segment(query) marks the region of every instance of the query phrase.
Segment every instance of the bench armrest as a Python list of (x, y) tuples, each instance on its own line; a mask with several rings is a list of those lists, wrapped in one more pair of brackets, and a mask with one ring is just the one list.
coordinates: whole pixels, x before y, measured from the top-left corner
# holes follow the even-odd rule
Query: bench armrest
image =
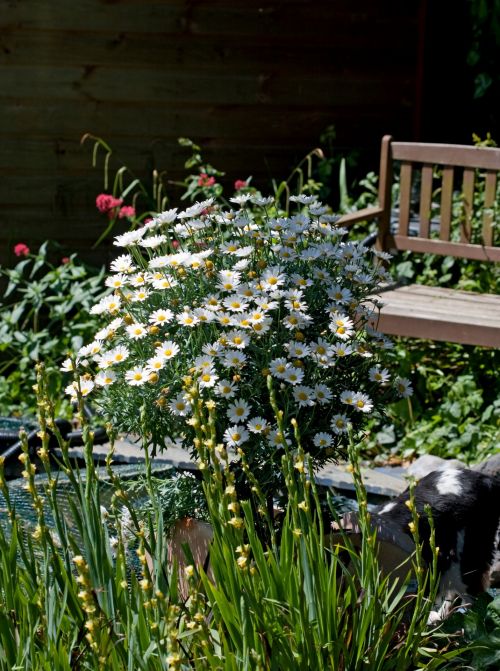
[(350, 213), (342, 216), (335, 222), (336, 225), (343, 226), (350, 226), (358, 222), (363, 221), (367, 221), (375, 218), (381, 215), (383, 211), (383, 209), (377, 206), (371, 206), (373, 207), (364, 208), (355, 212)]

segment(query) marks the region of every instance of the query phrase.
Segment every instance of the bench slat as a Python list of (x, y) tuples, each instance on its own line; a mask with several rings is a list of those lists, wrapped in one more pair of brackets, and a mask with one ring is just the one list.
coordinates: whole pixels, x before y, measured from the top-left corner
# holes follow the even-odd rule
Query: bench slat
[(420, 236), (427, 238), (429, 237), (431, 213), (432, 190), (433, 178), (433, 165), (424, 165), (422, 169), (421, 178), (420, 207)]
[(500, 171), (500, 148), (476, 147), (459, 145), (422, 143), (391, 142), (392, 158), (396, 160), (425, 163), (436, 165), (447, 165)]
[(461, 242), (469, 243), (471, 239), (473, 206), (474, 196), (474, 191), (475, 173), (473, 169), (465, 169), (463, 177), (463, 208), (464, 218), (462, 223), (461, 221), (460, 238)]
[(500, 347), (500, 295), (471, 293), (420, 285), (410, 285), (382, 291), (377, 297), (384, 304), (380, 313), (373, 316), (372, 324), (378, 330), (387, 334), (456, 342), (466, 344), (496, 347)]
[(440, 240), (450, 241), (450, 234), (452, 215), (453, 182), (454, 176), (454, 171), (453, 167), (447, 166), (443, 168), (442, 185), (440, 215)]
[(484, 246), (466, 243), (450, 242), (437, 239), (424, 239), (420, 238), (395, 235), (393, 239), (396, 248), (400, 250), (406, 250), (423, 253), (432, 253), (482, 261), (500, 261), (500, 247)]
[(399, 235), (408, 235), (410, 215), (411, 197), (412, 173), (412, 163), (401, 163), (400, 182), (400, 200)]
[(484, 204), (485, 210), (483, 217), (483, 227), (482, 234), (484, 245), (493, 245), (493, 214), (492, 209), (494, 205), (496, 198), (497, 173), (493, 171), (488, 171), (486, 175), (485, 184)]

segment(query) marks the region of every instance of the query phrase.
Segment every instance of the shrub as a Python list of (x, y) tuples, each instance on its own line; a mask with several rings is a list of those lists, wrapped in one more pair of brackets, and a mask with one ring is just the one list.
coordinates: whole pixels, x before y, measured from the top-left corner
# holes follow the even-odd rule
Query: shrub
[(9, 415), (36, 414), (36, 403), (32, 388), (35, 381), (35, 363), (44, 359), (51, 392), (58, 401), (58, 411), (67, 415), (70, 409), (61, 392), (61, 377), (58, 370), (68, 351), (79, 349), (96, 329), (96, 319), (89, 312), (92, 305), (103, 293), (102, 284), (104, 273), (89, 268), (79, 261), (75, 254), (64, 258), (56, 243), (46, 242), (33, 254), (23, 243), (16, 245), (16, 253), (21, 259), (12, 269), (0, 268), (0, 274), (8, 281), (0, 306), (0, 414)]

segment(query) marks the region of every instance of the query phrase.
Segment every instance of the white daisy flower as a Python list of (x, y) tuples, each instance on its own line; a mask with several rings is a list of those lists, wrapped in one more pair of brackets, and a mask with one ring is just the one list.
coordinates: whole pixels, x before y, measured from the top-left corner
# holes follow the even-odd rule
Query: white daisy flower
[(215, 312), (221, 308), (221, 306), (217, 295), (212, 294), (206, 297), (205, 300), (203, 307), (208, 310)]
[(268, 436), (268, 441), (270, 445), (276, 448), (280, 448), (287, 444), (288, 440), (288, 435), (282, 433), (277, 429), (271, 431)]
[(182, 392), (169, 402), (168, 406), (170, 410), (174, 415), (183, 417), (189, 414), (191, 410), (191, 406), (187, 399), (186, 400), (185, 394)]
[(112, 384), (116, 381), (116, 375), (112, 369), (109, 368), (104, 370), (99, 371), (95, 377), (94, 381), (96, 385), (104, 387), (104, 386), (108, 386)]
[(143, 273), (135, 273), (137, 274), (130, 275), (129, 278), (129, 284), (133, 286), (134, 287), (142, 287), (145, 283), (145, 277)]
[(356, 396), (355, 392), (347, 390), (346, 390), (341, 393), (340, 397), (340, 401), (345, 404), (351, 406), (353, 406), (355, 402), (355, 396)]
[(157, 354), (147, 360), (146, 365), (146, 369), (150, 372), (156, 372), (163, 369), (165, 365), (166, 360), (167, 359), (160, 354)]
[(312, 388), (308, 386), (304, 385), (297, 385), (293, 390), (293, 396), (299, 407), (303, 407), (312, 406), (315, 404), (314, 397), (314, 392)]
[(290, 201), (305, 205), (309, 205), (316, 202), (316, 196), (308, 195), (304, 194), (301, 194), (297, 195), (292, 195), (289, 199)]
[(237, 447), (245, 443), (249, 439), (249, 434), (245, 427), (237, 424), (229, 427), (224, 433), (224, 442), (230, 447)]
[(162, 290), (166, 290), (171, 289), (178, 285), (178, 281), (173, 278), (165, 276), (161, 276), (163, 277), (156, 278), (152, 280), (152, 285), (155, 289)]
[(184, 326), (191, 327), (195, 327), (199, 323), (199, 319), (191, 312), (184, 311), (176, 316), (176, 320), (179, 325)]
[(238, 329), (251, 329), (252, 323), (249, 318), (249, 312), (243, 312), (241, 313), (236, 313), (233, 317), (232, 321), (234, 325)]
[(133, 293), (131, 300), (133, 302), (142, 302), (144, 301), (149, 297), (150, 293), (147, 288), (142, 288), (144, 289), (140, 289)]
[(166, 242), (168, 238), (166, 235), (161, 234), (159, 235), (149, 236), (139, 241), (139, 245), (144, 248), (150, 248), (152, 249), (158, 247)]
[(258, 335), (261, 335), (268, 332), (270, 330), (272, 323), (272, 319), (266, 318), (265, 320), (251, 323), (251, 328), (254, 333)]
[(353, 335), (354, 331), (354, 324), (352, 320), (347, 316), (337, 312), (333, 312), (331, 315), (331, 322), (329, 326), (330, 330), (340, 339), (348, 339)]
[(288, 350), (288, 354), (291, 358), (295, 358), (299, 359), (303, 358), (307, 356), (311, 353), (309, 346), (298, 341), (291, 341), (283, 346)]
[(303, 381), (304, 375), (304, 371), (300, 368), (293, 366), (289, 366), (283, 375), (283, 380), (289, 384), (294, 385), (298, 384)]
[(248, 303), (239, 293), (235, 293), (223, 299), (222, 303), (224, 307), (232, 312), (242, 312), (248, 309)]
[(282, 319), (282, 323), (288, 330), (292, 330), (301, 329), (307, 327), (312, 320), (311, 316), (308, 316), (301, 312), (294, 311), (291, 312)]
[(83, 397), (87, 396), (91, 393), (94, 388), (94, 382), (90, 379), (85, 378), (87, 377), (80, 377), (78, 382), (76, 381), (73, 382), (65, 388), (65, 393), (71, 396), (71, 400), (76, 400), (79, 394)]
[(214, 200), (212, 197), (204, 201), (195, 203), (194, 205), (184, 211), (180, 212), (177, 216), (178, 219), (194, 218), (201, 214), (205, 210), (213, 204)]
[(206, 370), (213, 370), (214, 362), (213, 356), (206, 355), (202, 355), (195, 358), (192, 367), (196, 369), (197, 372), (202, 372)]
[(353, 407), (358, 410), (364, 413), (369, 413), (373, 408), (373, 401), (369, 397), (369, 396), (363, 393), (359, 392), (354, 395), (353, 400)]
[(312, 286), (313, 282), (311, 278), (305, 277), (301, 275), (297, 274), (292, 274), (290, 278), (293, 284), (301, 289), (306, 288), (310, 286)]
[(118, 364), (124, 361), (129, 357), (130, 353), (127, 347), (119, 345), (107, 353), (106, 357), (107, 356), (111, 364)]
[(278, 301), (274, 300), (270, 300), (268, 296), (259, 296), (254, 299), (254, 302), (257, 308), (265, 312), (268, 312), (276, 309), (279, 305)]
[(110, 267), (111, 271), (119, 273), (132, 273), (135, 269), (132, 258), (129, 254), (125, 254), (118, 257), (111, 262)]
[(332, 354), (340, 358), (347, 356), (352, 354), (353, 350), (352, 346), (343, 343), (339, 343), (332, 346)]
[(247, 418), (250, 413), (250, 405), (243, 399), (239, 399), (230, 404), (227, 409), (226, 415), (231, 423), (236, 424), (243, 421), (247, 419)]
[(193, 311), (194, 316), (197, 318), (200, 324), (213, 322), (217, 318), (214, 312), (201, 307), (199, 308), (195, 308)]
[(217, 284), (219, 288), (227, 292), (235, 291), (241, 282), (241, 273), (236, 271), (228, 270), (223, 270), (218, 272), (218, 277)]
[(254, 247), (249, 245), (241, 247), (232, 253), (238, 258), (243, 260), (237, 263), (234, 267), (240, 269), (246, 267), (246, 263), (245, 265), (242, 261), (251, 255), (254, 251)]
[(157, 347), (155, 351), (156, 355), (162, 357), (167, 360), (171, 359), (179, 353), (180, 349), (177, 343), (171, 340), (167, 340), (162, 343)]
[(379, 366), (375, 366), (369, 369), (369, 380), (381, 384), (385, 384), (389, 382), (390, 378), (389, 371), (385, 368), (381, 370)]
[(244, 349), (248, 345), (249, 341), (249, 337), (244, 331), (240, 330), (233, 330), (228, 332), (225, 336), (226, 341), (230, 347), (234, 347), (238, 349)]
[(313, 394), (316, 401), (321, 405), (325, 405), (329, 403), (332, 399), (333, 395), (331, 391), (325, 384), (320, 383), (315, 385)]
[(95, 334), (95, 340), (104, 340), (112, 337), (115, 333), (121, 326), (123, 323), (123, 318), (119, 317), (114, 319), (104, 328), (99, 331)]
[(284, 285), (287, 278), (281, 267), (275, 266), (276, 267), (271, 267), (265, 270), (261, 277), (259, 281), (262, 288), (266, 291), (277, 289), (279, 287)]
[(204, 368), (198, 377), (198, 381), (200, 388), (210, 388), (214, 386), (218, 379), (218, 377), (214, 370), (209, 368)]
[(270, 205), (275, 202), (275, 198), (272, 196), (264, 197), (255, 195), (251, 195), (251, 202), (256, 205), (259, 206), (264, 207)]
[(349, 429), (352, 425), (345, 414), (335, 414), (332, 418), (330, 426), (333, 432), (338, 435), (339, 434), (347, 433)]
[(64, 372), (71, 372), (75, 370), (75, 365), (74, 361), (70, 358), (66, 358), (60, 367), (60, 370)]
[(284, 379), (284, 376), (287, 370), (291, 365), (289, 361), (285, 358), (277, 358), (270, 361), (269, 366), (270, 373), (271, 375), (280, 379)]
[(318, 341), (312, 341), (309, 345), (311, 352), (312, 357), (330, 357), (332, 353), (332, 347), (329, 342), (322, 338), (318, 338)]
[(132, 369), (125, 372), (125, 379), (130, 386), (140, 386), (146, 383), (149, 377), (149, 373), (146, 368), (142, 367), (136, 367)]
[(223, 253), (233, 254), (237, 252), (240, 248), (241, 244), (239, 240), (230, 240), (223, 243), (219, 246), (219, 250)]
[(103, 298), (95, 305), (90, 309), (90, 314), (100, 314), (107, 313), (114, 314), (120, 309), (121, 305), (121, 299), (119, 296), (111, 295)]
[(122, 273), (118, 273), (118, 274), (107, 277), (105, 281), (105, 285), (111, 288), (116, 289), (122, 288), (127, 283), (128, 279), (126, 275)]
[(398, 393), (402, 398), (406, 398), (410, 397), (413, 393), (413, 389), (410, 381), (406, 378), (401, 377), (397, 377), (394, 384)]
[(217, 340), (216, 342), (210, 343), (203, 345), (202, 350), (203, 353), (210, 356), (214, 358), (218, 356), (220, 354), (221, 350), (221, 345)]
[(393, 257), (393, 255), (387, 252), (375, 249), (372, 249), (372, 251), (373, 255), (382, 260), (387, 261), (391, 260)]
[(352, 292), (348, 289), (338, 284), (336, 284), (327, 288), (327, 296), (332, 300), (338, 303), (349, 303), (352, 298)]
[(149, 224), (152, 228), (171, 223), (176, 220), (177, 212), (177, 207), (160, 213), (155, 216)]
[(234, 323), (234, 318), (230, 313), (223, 311), (221, 311), (217, 313), (216, 318), (219, 323), (223, 326), (232, 326)]
[(149, 323), (158, 326), (171, 322), (173, 319), (174, 315), (172, 311), (168, 309), (157, 309), (150, 314), (148, 318)]
[(268, 422), (263, 418), (261, 416), (252, 418), (247, 422), (247, 426), (248, 430), (252, 433), (260, 434), (266, 432), (268, 428)]
[(240, 194), (230, 198), (229, 201), (238, 205), (242, 206), (246, 203), (251, 200), (252, 197), (251, 194), (246, 193), (248, 194)]
[(247, 359), (246, 355), (242, 352), (238, 350), (232, 350), (227, 352), (223, 356), (222, 361), (223, 365), (229, 368), (238, 368), (243, 367)]
[(216, 392), (218, 396), (228, 399), (234, 397), (237, 391), (237, 387), (235, 383), (226, 379), (224, 379), (219, 381), (216, 387)]
[(137, 323), (127, 325), (125, 329), (129, 337), (133, 340), (138, 340), (143, 338), (147, 336), (147, 330), (144, 324)]
[(314, 445), (321, 448), (327, 448), (331, 446), (333, 441), (331, 434), (324, 432), (320, 432), (314, 435), (313, 441)]
[(115, 236), (113, 244), (116, 246), (125, 247), (132, 246), (136, 244), (141, 239), (145, 232), (143, 229), (140, 228), (135, 230), (126, 232), (123, 234)]

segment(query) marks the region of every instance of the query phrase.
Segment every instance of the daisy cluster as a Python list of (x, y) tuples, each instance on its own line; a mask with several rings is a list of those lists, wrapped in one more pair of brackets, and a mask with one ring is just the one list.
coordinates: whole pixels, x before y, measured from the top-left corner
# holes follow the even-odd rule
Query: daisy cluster
[(229, 448), (241, 448), (254, 463), (274, 458), (289, 438), (279, 431), (270, 403), (267, 382), (270, 375), (286, 427), (294, 417), (299, 422), (303, 445), (320, 463), (332, 457), (345, 442), (347, 430), (360, 428), (368, 415), (396, 397), (410, 394), (409, 382), (393, 375), (383, 362), (392, 343), (369, 326), (377, 305), (370, 296), (387, 276), (378, 252), (345, 239), (347, 231), (335, 225), (335, 217), (311, 195), (291, 197), (297, 212), (288, 216), (277, 215), (273, 199), (244, 194), (231, 198), (233, 210), (222, 210), (211, 198), (182, 211), (172, 209), (159, 214), (142, 227), (117, 236), (114, 244), (124, 250), (111, 264), (111, 274), (105, 281), (111, 292), (90, 310), (104, 321), (95, 338), (62, 366), (76, 378), (67, 388), (69, 395), (91, 395), (121, 430), (140, 433), (146, 421), (151, 441), (160, 446), (173, 439), (191, 448), (190, 420), (193, 416), (187, 386), (195, 383), (202, 399), (216, 402), (219, 438)]

